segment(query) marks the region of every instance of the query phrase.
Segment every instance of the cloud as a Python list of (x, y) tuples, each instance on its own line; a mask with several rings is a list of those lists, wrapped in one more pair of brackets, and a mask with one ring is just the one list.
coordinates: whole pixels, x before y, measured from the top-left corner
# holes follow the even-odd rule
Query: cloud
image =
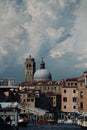
[[(84, 2), (80, 1), (80, 3), (78, 7), (78, 9), (77, 7), (75, 11), (74, 9), (73, 15), (75, 15), (76, 19), (75, 18), (74, 23), (71, 29), (70, 30), (69, 35), (67, 35), (66, 39), (64, 39), (61, 43), (56, 45), (55, 48), (53, 48), (50, 52), (51, 57), (55, 58), (60, 57), (64, 58), (63, 57), (64, 55), (72, 53), (72, 56), (76, 57), (74, 59), (74, 64), (75, 62), (74, 67), (75, 67), (79, 69), (80, 68), (84, 68), (82, 69), (86, 68), (86, 63), (87, 47), (86, 49), (87, 44), (87, 40), (86, 36), (87, 32), (86, 27), (87, 29), (87, 22), (86, 24), (87, 18), (87, 14), (85, 13), (87, 9), (86, 8), (86, 1), (84, 0)], [(73, 2), (77, 2), (75, 1), (70, 1)]]
[(86, 15), (87, 8), (86, 7), (87, 1), (85, 0), (84, 1), (83, 3), (81, 0), (81, 4), (79, 5), (81, 5), (77, 11), (76, 13), (77, 19), (76, 18), (74, 29), (73, 27), (74, 32), (73, 32), (76, 38), (74, 39), (76, 40), (75, 45), (76, 48), (74, 52), (76, 53), (77, 62), (75, 66), (77, 68), (83, 69), (81, 68), (85, 69), (84, 68), (86, 69), (87, 65), (86, 61), (87, 49), (87, 35), (86, 37), (87, 32), (86, 27), (87, 29), (87, 21), (86, 23), (87, 19), (87, 13)]
[[(85, 65), (86, 56), (87, 52), (86, 46), (87, 42), (86, 36), (87, 32), (86, 27), (87, 29), (87, 16), (86, 11), (87, 11), (86, 7), (87, 1), (85, 0), (82, 1), (80, 0), (31, 0), (0, 0), (0, 68), (1, 68), (0, 72), (1, 76), (5, 74), (6, 69), (11, 67), (12, 63), (13, 64), (13, 68), (16, 67), (18, 68), (19, 66), (23, 68), (23, 67), (25, 60), (26, 56), (27, 57), (31, 54), (34, 58), (42, 57), (42, 56), (46, 58), (47, 64), (49, 64), (49, 70), (52, 66), (49, 62), (49, 61), (54, 62), (55, 59), (56, 61), (57, 67), (61, 66), (63, 67), (66, 65), (67, 68), (69, 68), (69, 64), (66, 64), (66, 61), (73, 63), (73, 66), (71, 65), (72, 72), (75, 67), (78, 67), (81, 63)], [(63, 65), (58, 66), (59, 62)], [(69, 57), (72, 53), (71, 60)], [(51, 73), (57, 73), (55, 72), (51, 71), (53, 72)], [(62, 67), (61, 70), (63, 69), (64, 70)]]
[(66, 40), (62, 41), (61, 44), (57, 44), (55, 48), (53, 48), (50, 52), (50, 56), (54, 58), (58, 57), (62, 57), (64, 54), (69, 53), (73, 53), (74, 51), (74, 47), (75, 39), (70, 38), (72, 37), (67, 36)]
[(78, 68), (76, 69), (81, 68), (79, 69), (83, 68), (86, 69), (87, 67), (87, 62), (85, 63), (75, 65), (75, 68)]

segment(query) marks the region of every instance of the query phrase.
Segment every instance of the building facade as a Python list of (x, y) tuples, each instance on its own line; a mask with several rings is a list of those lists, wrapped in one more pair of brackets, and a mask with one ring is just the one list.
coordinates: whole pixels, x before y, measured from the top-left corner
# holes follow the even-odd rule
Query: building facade
[[(19, 91), (20, 99), (20, 104), (23, 106), (20, 112), (22, 115), (22, 113), (25, 114), (27, 113), (28, 114), (31, 112), (26, 108), (30, 107), (35, 108), (35, 98), (34, 93), (33, 93), (30, 91)], [(23, 108), (24, 106), (24, 110)]]
[(84, 73), (82, 77), (78, 79), (78, 111), (81, 112), (87, 112), (87, 71), (85, 72)]
[(77, 86), (78, 80), (75, 78), (71, 78), (73, 79), (66, 79), (65, 84), (66, 82), (65, 86), (62, 87), (62, 93), (61, 91), (62, 99), (62, 103), (61, 101), (62, 107), (62, 111), (65, 112), (74, 113), (72, 112), (77, 112), (77, 109), (78, 105), (77, 107), (78, 103), (77, 105), (78, 93)]
[(83, 76), (78, 78), (72, 78), (66, 79), (65, 84), (62, 88), (62, 93), (61, 91), (62, 99), (62, 103), (61, 101), (62, 107), (61, 106), (62, 110), (62, 111), (67, 112), (81, 112), (79, 113), (87, 112), (87, 72), (86, 70), (83, 74)]

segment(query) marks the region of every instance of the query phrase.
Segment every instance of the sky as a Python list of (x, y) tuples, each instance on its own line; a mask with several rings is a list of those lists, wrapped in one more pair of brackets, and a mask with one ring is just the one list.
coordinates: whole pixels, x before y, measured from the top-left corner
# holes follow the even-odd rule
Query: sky
[(87, 0), (0, 0), (0, 78), (14, 78), (16, 82), (19, 82), (24, 81), (24, 67), (25, 59), (29, 57), (30, 54), (34, 59), (35, 57), (36, 64), (36, 68), (39, 69), (41, 60), (42, 56), (43, 57), (46, 64), (46, 68), (49, 70), (52, 75), (52, 79), (54, 80), (58, 80), (75, 77), (79, 77), (83, 75), (83, 72), (87, 70)]

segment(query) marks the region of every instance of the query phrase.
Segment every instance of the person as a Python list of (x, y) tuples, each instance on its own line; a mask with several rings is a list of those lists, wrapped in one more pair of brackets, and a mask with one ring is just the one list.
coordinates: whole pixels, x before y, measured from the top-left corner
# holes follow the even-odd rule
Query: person
[(20, 102), (20, 97), (17, 92), (13, 92), (9, 90), (4, 90), (6, 91), (0, 92), (0, 102)]

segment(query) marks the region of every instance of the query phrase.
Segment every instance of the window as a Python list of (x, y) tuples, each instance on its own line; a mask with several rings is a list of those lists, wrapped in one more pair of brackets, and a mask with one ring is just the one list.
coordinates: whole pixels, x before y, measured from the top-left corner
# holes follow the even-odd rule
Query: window
[(47, 83), (51, 85), (52, 83), (52, 81), (50, 81)]
[(64, 93), (66, 93), (66, 89), (64, 89)]
[(56, 102), (54, 100), (53, 105), (56, 105)]
[(68, 87), (70, 84), (71, 83), (68, 83)]
[(83, 92), (81, 90), (80, 94), (80, 98), (83, 98)]
[(67, 102), (67, 97), (64, 97), (63, 100), (63, 102)]
[(51, 87), (51, 90), (53, 90), (53, 87)]
[(73, 97), (73, 102), (76, 102), (77, 101), (77, 97)]
[(28, 64), (27, 63), (26, 68), (28, 68)]
[(28, 102), (30, 102), (30, 99), (27, 99)]
[(31, 102), (34, 102), (34, 99), (31, 99)]
[(71, 83), (71, 86), (73, 86), (73, 83)]
[(73, 109), (76, 109), (76, 106), (73, 106)]
[(30, 97), (30, 94), (28, 94), (28, 97)]
[(53, 97), (53, 99), (56, 99), (56, 97)]
[(80, 84), (82, 87), (82, 82)]
[(31, 68), (31, 64), (29, 64), (30, 69)]
[(80, 102), (80, 109), (83, 109), (83, 102)]
[(73, 90), (73, 93), (76, 93), (76, 90)]
[(64, 109), (66, 109), (66, 106), (64, 106)]
[(53, 88), (56, 90), (56, 87)]
[(77, 83), (75, 83), (75, 86), (77, 86)]
[(23, 99), (23, 102), (25, 102), (25, 99)]

